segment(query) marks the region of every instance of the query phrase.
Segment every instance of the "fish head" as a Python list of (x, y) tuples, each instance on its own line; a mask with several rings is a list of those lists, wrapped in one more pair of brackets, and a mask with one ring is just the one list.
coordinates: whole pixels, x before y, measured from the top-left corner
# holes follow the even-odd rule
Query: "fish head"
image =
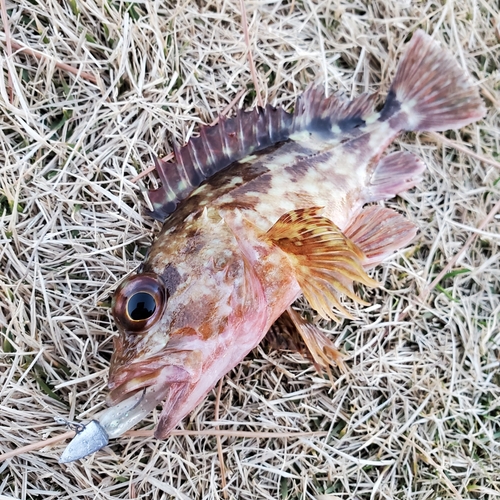
[(108, 384), (110, 391), (108, 402), (113, 407), (144, 392), (141, 404), (151, 408), (164, 401), (163, 409), (155, 435), (162, 438), (187, 414), (191, 411), (224, 374), (238, 363), (262, 338), (267, 320), (264, 294), (261, 283), (230, 232), (221, 230), (220, 224), (217, 228), (204, 229), (193, 234), (186, 230), (183, 237), (173, 234), (166, 246), (162, 235), (152, 248), (143, 267), (144, 272), (128, 277), (117, 289), (112, 302), (112, 312), (119, 331), (115, 338)]

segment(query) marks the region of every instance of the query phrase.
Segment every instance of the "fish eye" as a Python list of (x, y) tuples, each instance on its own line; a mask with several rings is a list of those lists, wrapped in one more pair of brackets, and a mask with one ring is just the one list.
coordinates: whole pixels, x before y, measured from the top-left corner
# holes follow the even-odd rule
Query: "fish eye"
[(129, 298), (127, 305), (127, 312), (130, 318), (135, 321), (147, 320), (153, 315), (156, 308), (156, 302), (154, 297), (150, 293), (146, 292), (138, 292)]
[(131, 333), (143, 333), (149, 330), (160, 318), (164, 309), (167, 299), (167, 293), (160, 277), (152, 273), (143, 273), (129, 278), (122, 283), (115, 293), (112, 303), (112, 313), (117, 324), (121, 329)]

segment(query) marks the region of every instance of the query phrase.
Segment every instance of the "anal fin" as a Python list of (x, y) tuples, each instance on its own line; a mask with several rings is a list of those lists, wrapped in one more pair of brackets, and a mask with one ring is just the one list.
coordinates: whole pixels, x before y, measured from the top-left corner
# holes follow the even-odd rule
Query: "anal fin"
[(390, 154), (382, 158), (375, 168), (371, 177), (366, 196), (365, 201), (370, 202), (388, 199), (413, 187), (422, 179), (422, 174), (425, 170), (425, 164), (418, 158), (408, 152), (399, 151)]
[(267, 237), (275, 245), (285, 252), (291, 263), (297, 280), (305, 297), (311, 306), (324, 318), (339, 321), (332, 313), (332, 305), (347, 317), (351, 317), (339, 301), (339, 295), (344, 294), (360, 304), (368, 305), (353, 292), (352, 283), (356, 281), (372, 287), (378, 286), (378, 283), (369, 277), (364, 270), (362, 263), (365, 259), (364, 253), (348, 238), (342, 233), (332, 221), (320, 214), (323, 208), (314, 207), (310, 208), (294, 210), (282, 216), (268, 232)]
[(372, 205), (364, 208), (345, 230), (345, 233), (355, 245), (363, 251), (365, 258), (362, 265), (366, 268), (372, 267), (379, 263), (392, 253), (410, 243), (415, 237), (417, 230), (414, 224), (409, 221), (402, 215), (390, 209), (376, 205)]

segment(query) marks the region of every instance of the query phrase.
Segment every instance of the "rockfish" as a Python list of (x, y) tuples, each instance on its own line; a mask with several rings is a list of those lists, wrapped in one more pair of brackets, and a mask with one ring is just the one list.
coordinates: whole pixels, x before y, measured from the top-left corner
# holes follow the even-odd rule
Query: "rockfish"
[[(196, 407), (220, 379), (256, 347), (277, 320), (286, 317), (302, 337), (314, 364), (325, 367), (337, 357), (332, 342), (317, 328), (307, 322), (289, 306), (302, 294), (321, 317), (335, 319), (333, 308), (347, 315), (338, 298), (343, 294), (363, 304), (354, 291), (353, 283), (378, 286), (365, 272), (414, 238), (417, 229), (398, 212), (371, 203), (388, 199), (415, 186), (425, 169), (423, 162), (408, 152), (396, 151), (384, 156), (384, 151), (401, 131), (440, 131), (464, 126), (483, 117), (485, 110), (476, 88), (470, 83), (452, 56), (422, 31), (416, 32), (404, 53), (382, 109), (375, 111), (376, 95), (363, 94), (351, 101), (337, 94), (326, 97), (322, 86), (312, 86), (299, 98), (292, 113), (269, 106), (249, 112), (239, 111), (233, 119), (222, 119), (213, 127), (201, 127), (199, 135), (182, 148), (175, 148), (175, 162), (157, 161), (156, 168), (162, 186), (149, 193), (154, 217), (165, 223), (138, 272), (121, 283), (114, 296), (112, 310), (120, 334), (115, 339), (109, 378), (109, 407), (93, 423), (104, 441), (90, 451), (103, 447), (108, 438), (122, 434), (163, 401), (163, 409), (154, 435), (161, 440)], [(71, 460), (79, 457), (70, 453)]]

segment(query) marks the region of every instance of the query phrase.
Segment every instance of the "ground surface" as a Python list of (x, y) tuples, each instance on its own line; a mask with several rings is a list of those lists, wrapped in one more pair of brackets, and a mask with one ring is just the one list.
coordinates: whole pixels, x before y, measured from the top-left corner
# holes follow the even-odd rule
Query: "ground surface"
[[(418, 1), (331, 1), (247, 1), (249, 35), (263, 101), (289, 107), (307, 84), (318, 77), (354, 96), (369, 88), (385, 95), (403, 45), (419, 27), (448, 46), (479, 87), (489, 112), (485, 120), (459, 131), (437, 135), (405, 134), (393, 147), (413, 151), (429, 165), (423, 182), (412, 192), (389, 203), (421, 227), (414, 244), (371, 272), (386, 289), (365, 292), (373, 306), (355, 310), (355, 320), (323, 325), (346, 356), (347, 374), (333, 370), (334, 386), (297, 354), (257, 349), (224, 380), (219, 404), (214, 391), (180, 428), (213, 430), (218, 406), (220, 429), (281, 433), (279, 437), (221, 437), (221, 455), (214, 436), (175, 436), (162, 443), (152, 438), (122, 438), (95, 455), (69, 466), (56, 463), (65, 443), (16, 456), (0, 464), (0, 498), (42, 499), (61, 498), (299, 499), (500, 498), (500, 320), (499, 218), (486, 219), (500, 196), (499, 163), (500, 18), (495, 0)], [(159, 225), (142, 216), (144, 181), (132, 182), (135, 175), (151, 166), (153, 155), (168, 155), (172, 138), (182, 144), (200, 123), (210, 123), (240, 94), (236, 107), (256, 104), (238, 1), (128, 2), (93, 0), (21, 0), (5, 3), (2, 44), (0, 171), (0, 452), (6, 452), (65, 432), (52, 418), (86, 419), (103, 407), (114, 328), (109, 312), (109, 299), (118, 282), (139, 264)], [(20, 53), (17, 45), (7, 57), (6, 30), (12, 40), (42, 53), (41, 58)], [(438, 284), (433, 281), (472, 235), (476, 237)], [(313, 437), (282, 437), (297, 431), (320, 431)], [(58, 64), (63, 62), (81, 71), (76, 76)], [(156, 414), (142, 424), (149, 429)]]

